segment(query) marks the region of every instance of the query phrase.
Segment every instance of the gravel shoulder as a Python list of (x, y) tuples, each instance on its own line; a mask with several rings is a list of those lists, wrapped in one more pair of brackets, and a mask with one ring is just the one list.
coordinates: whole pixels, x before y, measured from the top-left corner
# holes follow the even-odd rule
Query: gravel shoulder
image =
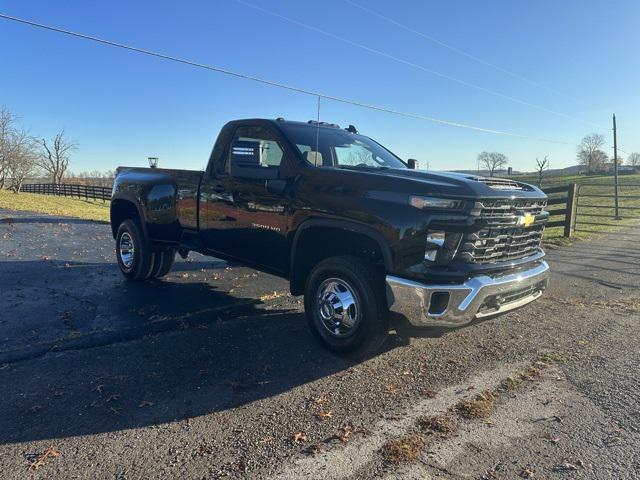
[[(640, 362), (640, 247), (637, 242), (638, 228), (547, 252), (553, 273), (549, 292), (536, 304), (496, 319), (451, 332), (425, 331), (411, 337), (402, 331), (392, 335), (384, 353), (358, 364), (331, 356), (315, 343), (305, 324), (300, 298), (288, 296), (285, 280), (198, 255), (180, 262), (166, 279), (142, 285), (126, 284), (113, 263), (113, 243), (108, 226), (81, 220), (0, 210), (0, 470), (5, 478), (491, 478), (640, 478), (640, 384), (637, 373)], [(386, 454), (391, 441), (418, 435), (425, 443), (410, 460), (393, 463)], [(486, 392), (496, 395), (486, 416), (468, 418), (460, 414), (459, 403)], [(419, 419), (438, 415), (453, 419), (457, 429), (445, 435), (422, 429)], [(524, 380), (519, 376), (533, 367), (537, 372)]]

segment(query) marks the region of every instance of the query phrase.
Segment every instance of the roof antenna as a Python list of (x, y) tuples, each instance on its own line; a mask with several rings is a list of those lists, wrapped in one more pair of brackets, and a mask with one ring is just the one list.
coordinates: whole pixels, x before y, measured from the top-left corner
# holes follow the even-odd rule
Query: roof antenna
[(314, 166), (318, 167), (317, 166), (319, 144), (320, 122), (320, 106), (321, 98), (319, 95), (317, 98), (317, 124), (316, 141), (316, 145), (314, 157)]

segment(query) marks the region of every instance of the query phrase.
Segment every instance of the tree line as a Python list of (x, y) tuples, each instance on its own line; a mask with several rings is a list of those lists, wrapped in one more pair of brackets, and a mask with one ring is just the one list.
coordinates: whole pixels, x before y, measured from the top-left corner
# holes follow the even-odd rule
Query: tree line
[(36, 175), (43, 175), (49, 177), (53, 183), (58, 184), (62, 183), (67, 173), (72, 152), (78, 148), (78, 144), (68, 138), (64, 130), (61, 130), (50, 139), (33, 135), (27, 130), (19, 125), (17, 116), (3, 106), (0, 110), (0, 189), (9, 188), (16, 192), (19, 192), (25, 180)]
[[(606, 172), (608, 165), (612, 164), (613, 160), (603, 149), (606, 143), (604, 135), (596, 133), (590, 133), (583, 138), (577, 148), (577, 158), (578, 164), (585, 167), (587, 175)], [(477, 157), (478, 165), (481, 166), (488, 172), (489, 176), (494, 176), (496, 172), (507, 167), (509, 160), (507, 156), (498, 152), (491, 152), (483, 151)], [(538, 184), (541, 185), (546, 170), (549, 170), (549, 156), (545, 154), (544, 158), (536, 157), (535, 170), (538, 176)], [(629, 154), (626, 160), (626, 164), (633, 167), (640, 167), (640, 153), (635, 152)], [(618, 165), (622, 165), (624, 161), (623, 157), (618, 153), (617, 158)]]

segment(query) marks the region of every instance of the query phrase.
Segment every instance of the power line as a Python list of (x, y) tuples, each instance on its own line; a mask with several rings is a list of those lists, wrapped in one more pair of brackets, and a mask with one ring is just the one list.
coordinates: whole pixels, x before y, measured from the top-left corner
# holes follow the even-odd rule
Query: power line
[(558, 144), (570, 144), (569, 142), (526, 135), (513, 132), (481, 127), (469, 124), (441, 119), (421, 114), (400, 111), (390, 108), (326, 94), (234, 71), (224, 68), (205, 64), (121, 43), (48, 25), (0, 13), (0, 18), (37, 28), (50, 31), (85, 40), (173, 62), (220, 73), (237, 78), (240, 78), (302, 94), (334, 101), (345, 104), (392, 114), (409, 118), (418, 119), (442, 125), (467, 129), (480, 132)]
[(272, 11), (260, 6), (241, 0), (234, 0), (238, 3), (266, 14), (316, 32), (339, 41), (388, 59), (411, 67), (479, 91), (529, 107), (533, 108), (558, 116), (593, 126), (600, 126), (593, 123), (571, 115), (566, 114), (508, 95), (475, 84), (443, 73), (429, 68), (422, 65), (396, 56), (335, 34), (320, 28)]
[(421, 37), (433, 43), (479, 63), (492, 68), (505, 74), (539, 88), (547, 90), (563, 97), (568, 98), (566, 94), (525, 77), (519, 74), (474, 55), (442, 41), (434, 37), (412, 28), (406, 25), (377, 11), (360, 4), (352, 0), (342, 0), (345, 2), (359, 9), (384, 20), (398, 27)]

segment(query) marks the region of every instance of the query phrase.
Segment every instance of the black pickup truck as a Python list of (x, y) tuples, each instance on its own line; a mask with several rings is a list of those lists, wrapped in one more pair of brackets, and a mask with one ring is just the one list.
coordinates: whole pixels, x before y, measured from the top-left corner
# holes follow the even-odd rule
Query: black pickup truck
[(388, 335), (390, 310), (417, 326), (457, 327), (520, 307), (540, 297), (548, 282), (548, 267), (540, 247), (546, 219), (546, 196), (538, 188), (512, 180), (418, 170), (414, 159), (405, 162), (373, 140), (358, 133), (352, 125), (345, 130), (334, 124), (286, 121), (280, 118), (235, 120), (222, 127), (205, 171), (120, 167), (114, 183), (111, 207), (111, 222), (119, 267), (126, 279), (139, 281), (161, 277), (170, 271), (177, 251), (183, 257), (194, 251), (247, 265), (288, 279), (292, 295), (304, 295), (305, 312), (312, 331), (323, 344), (335, 352), (373, 353)]

